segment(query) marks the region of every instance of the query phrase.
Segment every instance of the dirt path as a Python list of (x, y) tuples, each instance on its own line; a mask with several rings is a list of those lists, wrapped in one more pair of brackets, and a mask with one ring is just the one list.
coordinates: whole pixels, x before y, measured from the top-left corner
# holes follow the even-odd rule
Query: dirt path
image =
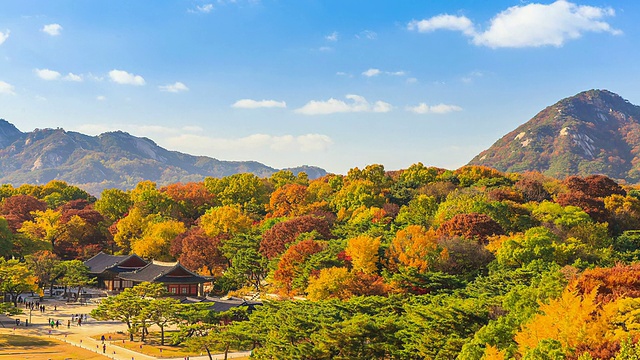
[[(36, 309), (29, 314), (29, 310), (25, 309), (23, 304), (17, 304), (25, 313), (9, 318), (14, 322), (16, 318), (20, 319), (21, 325), (15, 328), (17, 334), (28, 335), (37, 335), (55, 338), (64, 342), (89, 350), (116, 360), (149, 360), (158, 358), (139, 353), (116, 345), (108, 341), (105, 342), (106, 347), (103, 354), (103, 343), (99, 340), (93, 340), (92, 336), (118, 332), (126, 332), (126, 325), (120, 322), (108, 321), (98, 321), (88, 316), (96, 306), (91, 304), (84, 305), (76, 304), (68, 304), (61, 300), (45, 298), (43, 304), (46, 310), (42, 313)], [(228, 358), (248, 357), (250, 352), (242, 352), (230, 353)], [(83, 318), (82, 325), (78, 326), (76, 320), (78, 315), (86, 315), (87, 321)], [(188, 360), (209, 360), (208, 356), (192, 356)], [(60, 326), (52, 328), (48, 324), (51, 319), (55, 321), (60, 321)], [(223, 354), (216, 354), (213, 359), (224, 359)], [(24, 326), (25, 321), (31, 318), (28, 328)], [(26, 301), (35, 301), (35, 298), (27, 297)], [(165, 359), (162, 360), (184, 360), (184, 358)], [(70, 327), (66, 326), (73, 316)], [(4, 322), (8, 329), (12, 329)]]

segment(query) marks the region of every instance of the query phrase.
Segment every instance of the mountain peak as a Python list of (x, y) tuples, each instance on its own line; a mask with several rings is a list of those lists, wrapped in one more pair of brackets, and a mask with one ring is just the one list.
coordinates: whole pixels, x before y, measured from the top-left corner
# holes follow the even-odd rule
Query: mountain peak
[(547, 175), (561, 178), (571, 175), (580, 175), (603, 174), (613, 178), (635, 183), (640, 181), (640, 106), (636, 106), (614, 93), (607, 90), (589, 90), (561, 100), (543, 110), (530, 120), (506, 135), (473, 159), (470, 164), (490, 166), (503, 171), (521, 172), (528, 171), (539, 171)]
[(4, 119), (0, 119), (0, 147), (5, 147), (9, 145), (24, 134), (19, 130), (12, 124)]

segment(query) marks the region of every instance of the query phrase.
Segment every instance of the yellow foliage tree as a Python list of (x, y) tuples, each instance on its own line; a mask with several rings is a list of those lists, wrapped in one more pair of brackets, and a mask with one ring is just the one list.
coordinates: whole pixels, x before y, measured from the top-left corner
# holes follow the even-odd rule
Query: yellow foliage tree
[(515, 340), (518, 345), (521, 354), (537, 347), (540, 341), (547, 339), (559, 341), (563, 348), (568, 351), (582, 344), (596, 345), (601, 344), (606, 340), (607, 326), (597, 311), (598, 305), (595, 300), (597, 293), (597, 288), (581, 297), (571, 284), (558, 299), (550, 300), (548, 304), (540, 304), (540, 313), (533, 317), (515, 336)]
[(501, 351), (496, 348), (496, 347), (487, 344), (482, 360), (505, 360), (506, 356), (506, 351)]
[(169, 252), (171, 241), (177, 236), (186, 231), (185, 225), (181, 222), (172, 220), (149, 224), (142, 237), (131, 244), (133, 252), (144, 258), (162, 260), (173, 260), (173, 259)]
[(361, 272), (367, 274), (372, 274), (377, 272), (377, 265), (379, 258), (378, 254), (380, 246), (380, 237), (375, 238), (365, 235), (359, 236), (349, 240), (345, 252), (351, 258), (352, 268), (354, 272)]
[(308, 299), (315, 301), (327, 299), (333, 297), (343, 298), (348, 296), (345, 293), (348, 282), (352, 276), (349, 272), (347, 268), (340, 267), (323, 268), (317, 277), (313, 277), (309, 279), (309, 284), (306, 290)]
[(132, 208), (128, 215), (120, 220), (116, 225), (116, 231), (114, 238), (115, 243), (121, 248), (123, 253), (127, 254), (131, 252), (132, 244), (141, 239), (147, 227), (150, 222), (150, 218), (144, 215), (142, 210), (138, 208)]
[(235, 234), (244, 233), (250, 230), (253, 222), (241, 209), (240, 206), (226, 205), (209, 209), (205, 214), (200, 217), (200, 226), (205, 232), (207, 236), (215, 237), (221, 234)]
[(34, 220), (32, 221), (25, 221), (19, 230), (19, 232), (23, 233), (34, 239), (45, 241), (50, 243), (52, 247), (61, 231), (60, 221), (61, 213), (50, 209), (43, 211), (39, 211), (39, 210), (32, 212)]

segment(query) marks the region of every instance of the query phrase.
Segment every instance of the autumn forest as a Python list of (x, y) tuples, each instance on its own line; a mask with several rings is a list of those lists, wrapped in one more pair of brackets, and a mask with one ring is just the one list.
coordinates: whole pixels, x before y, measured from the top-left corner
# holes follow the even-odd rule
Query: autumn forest
[[(254, 349), (253, 357), (293, 359), (637, 359), (640, 354), (640, 243), (640, 186), (620, 184), (604, 175), (555, 179), (536, 173), (503, 173), (483, 166), (466, 166), (453, 171), (416, 164), (401, 171), (386, 171), (380, 164), (351, 169), (346, 176), (328, 175), (314, 180), (282, 170), (267, 178), (244, 174), (158, 187), (154, 182), (142, 181), (133, 190), (106, 189), (97, 197), (58, 180), (44, 185), (1, 186), (0, 194), (0, 287), (4, 268), (25, 262), (86, 260), (100, 251), (111, 254), (136, 254), (147, 260), (179, 261), (188, 268), (214, 278), (212, 294), (260, 294), (265, 304), (246, 317), (219, 328), (217, 336), (238, 349)], [(35, 282), (44, 289), (56, 280), (34, 272)]]

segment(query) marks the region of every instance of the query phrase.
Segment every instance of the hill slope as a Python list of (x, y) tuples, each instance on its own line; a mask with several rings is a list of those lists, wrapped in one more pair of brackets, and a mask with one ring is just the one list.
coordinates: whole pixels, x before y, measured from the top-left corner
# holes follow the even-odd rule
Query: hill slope
[[(194, 156), (164, 149), (148, 138), (140, 138), (121, 131), (105, 133), (98, 136), (90, 136), (61, 129), (37, 129), (32, 132), (24, 133), (5, 120), (0, 120), (0, 183), (10, 183), (16, 185), (25, 183), (42, 184), (54, 179), (62, 180), (81, 187), (93, 194), (98, 194), (105, 188), (133, 188), (140, 180), (151, 180), (161, 185), (178, 182), (201, 181), (205, 176), (220, 177), (245, 172), (252, 173), (261, 177), (269, 176), (278, 170), (257, 162), (249, 161), (223, 161), (203, 156)], [(288, 169), (296, 174), (301, 171), (306, 172), (310, 178), (316, 178), (327, 174), (324, 170), (316, 167), (304, 166)]]
[(579, 175), (602, 174), (631, 183), (640, 183), (640, 107), (632, 104), (618, 95), (605, 90), (590, 90), (562, 100), (538, 113), (535, 117), (504, 136), (489, 148), (475, 157), (469, 164), (490, 166), (502, 171), (517, 172), (538, 171), (550, 176), (561, 178), (571, 175)]

